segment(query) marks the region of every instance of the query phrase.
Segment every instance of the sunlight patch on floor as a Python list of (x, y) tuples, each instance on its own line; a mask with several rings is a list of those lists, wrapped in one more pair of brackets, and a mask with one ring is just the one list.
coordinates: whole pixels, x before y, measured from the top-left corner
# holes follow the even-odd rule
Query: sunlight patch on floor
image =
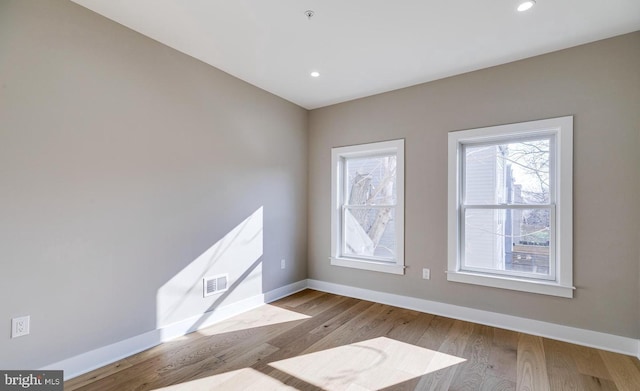
[(158, 389), (164, 391), (198, 391), (221, 390), (297, 390), (288, 386), (269, 376), (250, 368), (241, 369), (187, 382)]
[(205, 328), (198, 331), (199, 334), (210, 336), (223, 333), (239, 331), (296, 321), (304, 320), (310, 318), (309, 316), (275, 306), (271, 305), (264, 305), (251, 311), (238, 315)]
[(341, 390), (376, 390), (391, 386), (465, 361), (465, 359), (408, 344), (384, 337), (364, 341), (271, 363), (269, 365), (302, 380), (328, 391)]

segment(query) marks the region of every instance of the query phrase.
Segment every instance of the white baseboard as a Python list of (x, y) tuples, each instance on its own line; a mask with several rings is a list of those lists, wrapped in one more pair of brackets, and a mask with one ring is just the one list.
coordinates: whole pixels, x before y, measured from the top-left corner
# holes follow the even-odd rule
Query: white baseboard
[(265, 303), (269, 303), (280, 299), (306, 289), (308, 286), (307, 280), (303, 280), (272, 290), (264, 294), (265, 298)]
[(309, 279), (306, 284), (309, 288), (321, 291), (375, 302), (418, 311), (476, 323), (520, 332), (595, 348), (638, 357), (640, 360), (640, 340), (589, 330), (491, 312), (421, 299), (331, 283), (317, 280)]
[(303, 280), (265, 293), (251, 297), (229, 305), (218, 308), (210, 312), (183, 320), (100, 348), (45, 366), (41, 370), (63, 370), (65, 381), (153, 347), (161, 343), (206, 327), (252, 309), (287, 296), (307, 288), (307, 281)]

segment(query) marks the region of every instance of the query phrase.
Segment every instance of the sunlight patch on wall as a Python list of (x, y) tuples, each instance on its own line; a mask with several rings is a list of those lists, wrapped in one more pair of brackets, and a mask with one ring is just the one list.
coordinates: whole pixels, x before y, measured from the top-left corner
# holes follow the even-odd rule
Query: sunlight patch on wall
[[(157, 292), (157, 327), (161, 327), (212, 311), (233, 302), (262, 294), (262, 267), (261, 258), (263, 254), (263, 207), (262, 206), (225, 235), (163, 285)], [(210, 275), (228, 274), (229, 290), (203, 298), (203, 278)]]
[(374, 390), (392, 386), (465, 361), (465, 359), (383, 337), (364, 341), (304, 355), (271, 363), (269, 365), (302, 380), (328, 391), (358, 389)]

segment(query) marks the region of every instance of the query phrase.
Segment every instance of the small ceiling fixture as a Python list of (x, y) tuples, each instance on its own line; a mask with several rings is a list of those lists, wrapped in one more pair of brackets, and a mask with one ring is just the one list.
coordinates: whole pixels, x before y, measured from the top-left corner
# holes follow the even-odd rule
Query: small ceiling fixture
[(316, 78), (320, 76), (320, 73), (316, 71), (312, 71), (310, 74), (310, 76)]
[(523, 12), (528, 10), (532, 8), (535, 5), (536, 1), (534, 0), (528, 0), (520, 3), (517, 9), (519, 12)]

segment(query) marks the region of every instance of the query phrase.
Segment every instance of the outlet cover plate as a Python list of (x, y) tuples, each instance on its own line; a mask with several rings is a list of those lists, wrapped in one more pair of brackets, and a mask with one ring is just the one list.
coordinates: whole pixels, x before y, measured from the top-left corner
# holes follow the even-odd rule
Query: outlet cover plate
[(422, 278), (426, 280), (429, 280), (430, 278), (430, 269), (426, 268), (423, 268)]
[(30, 333), (30, 316), (25, 316), (12, 319), (12, 333), (11, 337), (14, 338), (27, 335)]

